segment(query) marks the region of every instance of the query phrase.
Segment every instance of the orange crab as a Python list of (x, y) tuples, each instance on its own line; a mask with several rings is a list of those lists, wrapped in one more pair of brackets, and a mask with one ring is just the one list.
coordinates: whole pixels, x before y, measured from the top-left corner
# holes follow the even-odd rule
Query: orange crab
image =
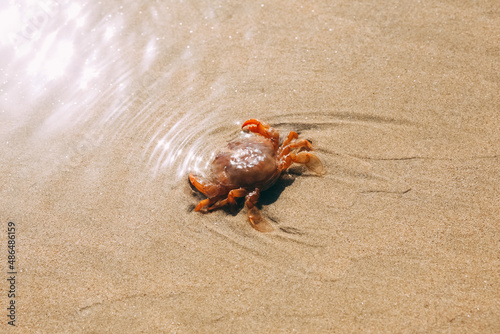
[(208, 179), (190, 174), (189, 179), (192, 185), (207, 197), (196, 206), (195, 211), (209, 212), (229, 204), (236, 205), (236, 198), (246, 197), (245, 204), (247, 208), (247, 216), (252, 227), (261, 232), (269, 232), (274, 230), (272, 226), (261, 214), (256, 205), (261, 191), (266, 190), (274, 184), (283, 172), (293, 163), (303, 164), (310, 170), (318, 174), (322, 174), (324, 170), (323, 166), (319, 158), (310, 152), (313, 148), (310, 142), (304, 139), (298, 140), (298, 134), (292, 131), (280, 146), (279, 141), (279, 132), (258, 119), (250, 119), (243, 123), (242, 128), (247, 127), (249, 132), (228, 143), (226, 147), (216, 155), (212, 163), (212, 176)]

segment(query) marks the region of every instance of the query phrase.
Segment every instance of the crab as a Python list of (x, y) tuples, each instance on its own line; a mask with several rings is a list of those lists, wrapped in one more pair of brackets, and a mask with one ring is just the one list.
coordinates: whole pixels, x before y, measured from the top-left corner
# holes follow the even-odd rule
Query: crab
[(303, 164), (310, 170), (319, 175), (323, 174), (324, 170), (322, 162), (317, 156), (310, 152), (313, 148), (310, 141), (303, 139), (299, 140), (296, 132), (291, 131), (280, 146), (279, 132), (264, 122), (256, 119), (249, 119), (243, 123), (242, 129), (248, 129), (240, 137), (228, 143), (226, 147), (217, 154), (211, 164), (211, 177), (207, 178), (189, 173), (189, 182), (207, 198), (199, 202), (194, 211), (206, 213), (228, 205), (237, 205), (237, 199), (245, 197), (245, 205), (247, 209), (247, 217), (252, 227), (256, 230), (262, 232), (270, 232), (274, 230), (273, 226), (262, 215), (257, 207), (257, 203), (261, 192), (271, 187), (278, 179), (282, 173), (294, 163)]

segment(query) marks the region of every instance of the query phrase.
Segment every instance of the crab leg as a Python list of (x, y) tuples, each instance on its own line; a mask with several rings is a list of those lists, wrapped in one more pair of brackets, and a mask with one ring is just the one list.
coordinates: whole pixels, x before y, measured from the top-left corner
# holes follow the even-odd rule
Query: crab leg
[(211, 211), (219, 208), (226, 205), (227, 204), (235, 205), (236, 203), (236, 198), (246, 197), (245, 196), (248, 192), (243, 188), (238, 188), (240, 189), (235, 189), (230, 191), (228, 194), (227, 198), (216, 203), (209, 208), (209, 211)]
[[(217, 202), (220, 198), (221, 197), (215, 197), (211, 198), (208, 198), (201, 201), (198, 204), (195, 208), (194, 211), (198, 212), (201, 211), (206, 212), (210, 211), (211, 208), (210, 207), (212, 204)], [(206, 209), (206, 210), (203, 209), (207, 208)]]
[[(292, 150), (293, 149), (299, 148), (303, 148), (308, 151), (314, 150), (310, 142), (309, 141), (304, 139), (292, 144), (285, 146), (283, 143), (280, 149), (278, 154), (278, 158), (281, 159), (288, 156)], [(289, 166), (288, 164), (287, 169)]]
[(313, 154), (308, 152), (300, 152), (296, 154), (292, 152), (289, 156), (292, 161), (296, 163), (304, 164), (307, 168), (315, 173), (320, 175), (323, 174), (324, 170), (323, 164), (319, 158)]
[(313, 149), (311, 142), (306, 139), (302, 139), (291, 144), (288, 146), (292, 149), (297, 148), (304, 148), (308, 151), (312, 151)]
[(287, 139), (285, 139), (281, 146), (281, 148), (285, 147), (292, 142), (292, 140), (296, 139), (298, 138), (298, 134), (296, 132), (292, 131), (291, 131), (288, 136)]
[(256, 204), (258, 200), (260, 192), (259, 189), (255, 189), (255, 190), (247, 195), (245, 204), (247, 208), (247, 215), (250, 223), (253, 228), (260, 232), (272, 232), (274, 229), (270, 223), (262, 216), (259, 209), (257, 208)]

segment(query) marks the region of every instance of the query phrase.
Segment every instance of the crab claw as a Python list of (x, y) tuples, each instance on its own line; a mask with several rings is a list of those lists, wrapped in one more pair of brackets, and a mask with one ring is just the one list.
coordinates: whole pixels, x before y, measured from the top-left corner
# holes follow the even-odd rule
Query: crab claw
[(278, 131), (277, 131), (272, 128), (266, 123), (256, 119), (249, 119), (243, 123), (242, 128), (245, 128), (247, 125), (249, 131), (259, 134), (269, 139), (273, 142), (275, 149), (277, 150), (279, 146), (279, 135)]
[(189, 173), (189, 180), (192, 185), (199, 191), (209, 198), (213, 198), (219, 194), (219, 187), (206, 179), (198, 176), (196, 176), (191, 173), (190, 175)]
[(242, 128), (243, 128), (248, 125), (256, 125), (257, 127), (261, 126), (263, 128), (267, 130), (271, 127), (266, 123), (262, 121), (255, 119), (249, 119), (243, 123)]

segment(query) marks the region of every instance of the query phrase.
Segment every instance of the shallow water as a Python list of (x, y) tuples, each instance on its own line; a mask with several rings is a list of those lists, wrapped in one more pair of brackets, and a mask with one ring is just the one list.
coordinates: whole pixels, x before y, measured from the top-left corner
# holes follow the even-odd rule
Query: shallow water
[[(376, 4), (360, 2), (243, 2), (233, 1), (135, 2), (41, 1), (21, 4), (10, 2), (0, 6), (0, 109), (1, 173), (4, 186), (0, 202), (2, 225), (14, 220), (18, 229), (18, 325), (26, 330), (69, 331), (204, 331), (293, 331), (305, 332), (478, 330), (491, 333), (499, 329), (498, 259), (499, 111), (499, 17), (496, 2), (416, 3), (389, 1)], [(236, 213), (222, 210), (204, 215), (192, 211), (195, 204), (204, 197), (189, 188), (187, 172), (205, 173), (216, 150), (238, 134), (243, 121), (258, 117), (280, 130), (282, 137), (292, 130), (312, 141), (328, 172), (320, 178), (296, 166), (261, 197), (262, 211), (277, 229), (271, 234), (258, 233), (247, 224), (245, 208)]]

